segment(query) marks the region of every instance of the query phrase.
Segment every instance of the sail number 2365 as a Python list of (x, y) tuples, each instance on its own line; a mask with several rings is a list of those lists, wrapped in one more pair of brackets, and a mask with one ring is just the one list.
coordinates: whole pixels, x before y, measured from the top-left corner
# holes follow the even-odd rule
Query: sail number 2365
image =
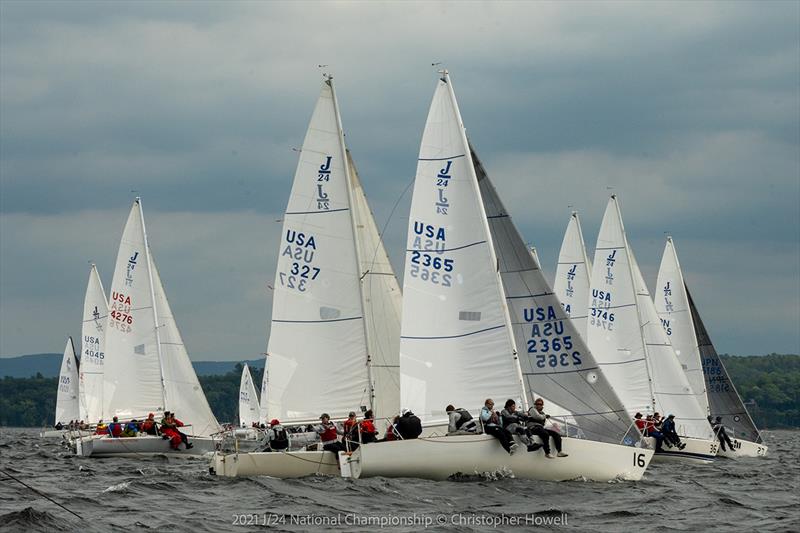
[(454, 268), (454, 259), (445, 259), (436, 255), (415, 250), (411, 252), (410, 276), (446, 287), (452, 286), (452, 272)]

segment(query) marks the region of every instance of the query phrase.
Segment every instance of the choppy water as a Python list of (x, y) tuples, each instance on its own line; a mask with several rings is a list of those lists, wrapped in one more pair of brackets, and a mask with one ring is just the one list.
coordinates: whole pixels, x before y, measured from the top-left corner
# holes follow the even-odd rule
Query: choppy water
[(716, 528), (723, 530), (800, 531), (800, 433), (791, 431), (765, 432), (770, 451), (768, 458), (735, 461), (719, 459), (715, 465), (665, 463), (652, 465), (642, 481), (610, 483), (540, 482), (511, 479), (438, 482), (410, 479), (386, 479), (346, 480), (327, 476), (285, 481), (271, 478), (231, 479), (209, 476), (206, 461), (195, 459), (96, 459), (73, 457), (55, 441), (39, 440), (37, 431), (0, 428), (0, 468), (48, 495), (82, 517), (76, 517), (0, 473), (0, 531), (103, 531), (145, 529), (180, 531), (209, 531), (259, 529), (302, 531), (318, 529), (380, 530), (382, 520), (387, 530), (414, 531), (520, 531), (547, 524), (549, 529), (590, 531), (653, 530), (695, 531)]

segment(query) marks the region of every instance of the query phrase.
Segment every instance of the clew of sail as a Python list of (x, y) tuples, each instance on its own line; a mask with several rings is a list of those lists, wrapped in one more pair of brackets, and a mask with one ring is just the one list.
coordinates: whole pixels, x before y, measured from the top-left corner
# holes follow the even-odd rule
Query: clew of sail
[(78, 371), (78, 362), (75, 352), (72, 337), (69, 337), (66, 344), (59, 375), (55, 414), (55, 423), (60, 422), (65, 425), (71, 421), (76, 421), (80, 420), (79, 380)]
[(763, 440), (759, 431), (744, 405), (724, 365), (714, 347), (687, 287), (686, 294), (695, 332), (705, 378), (710, 411), (712, 416), (721, 416), (725, 426), (733, 430), (732, 437), (738, 438), (761, 444)]
[(708, 415), (708, 403), (705, 380), (701, 363), (696, 334), (689, 309), (688, 298), (680, 265), (672, 238), (668, 236), (659, 270), (654, 298), (654, 303), (663, 328), (669, 339), (679, 360), (696, 399)]
[(586, 341), (587, 335), (588, 307), (590, 296), (590, 276), (592, 268), (591, 262), (587, 256), (585, 244), (577, 212), (572, 212), (560, 250), (553, 289), (582, 338)]
[(520, 362), (527, 390), (541, 396), (558, 405), (547, 409), (551, 415), (561, 417), (572, 416), (586, 437), (595, 440), (620, 444), (628, 434), (631, 443), (637, 440), (635, 432), (631, 432), (632, 420), (619, 397), (598, 367), (597, 363), (554, 293), (501, 201), (484, 168), (473, 151), (480, 190), (497, 257), (516, 344), (521, 350)]
[(367, 360), (368, 353), (360, 289), (361, 282), (353, 227), (346, 155), (331, 79), (324, 83), (310, 122), (300, 155), (289, 201), (284, 217), (274, 288), (270, 338), (268, 345), (270, 373), (268, 405), (268, 416), (286, 423), (315, 421), (324, 409), (334, 418), (344, 417), (356, 406), (369, 404), (372, 391)]
[(525, 399), (514, 347), (509, 333), (495, 257), (461, 118), (447, 74), (439, 80), (430, 108), (422, 138), (410, 212), (405, 264), (400, 352), (401, 386), (401, 404), (415, 412), (426, 425), (447, 424), (445, 407), (449, 404), (473, 410), (482, 406), (486, 397)]
[(85, 296), (83, 312), (80, 375), (80, 380), (82, 403), (82, 412), (81, 419), (89, 423), (93, 423), (106, 416), (103, 411), (104, 365), (105, 355), (105, 330), (108, 314), (108, 302), (96, 266), (92, 263)]
[(248, 365), (245, 363), (243, 366), (239, 392), (239, 423), (240, 427), (250, 427), (255, 423), (259, 423), (259, 413), (260, 409), (258, 397)]

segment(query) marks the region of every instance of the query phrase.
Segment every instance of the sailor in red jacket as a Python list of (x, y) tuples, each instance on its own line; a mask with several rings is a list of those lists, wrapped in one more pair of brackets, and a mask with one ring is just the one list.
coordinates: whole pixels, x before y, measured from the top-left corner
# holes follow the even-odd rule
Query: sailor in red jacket
[(188, 442), (188, 437), (177, 429), (185, 425), (175, 417), (174, 414), (168, 411), (165, 411), (165, 415), (161, 422), (161, 434), (169, 438), (171, 448), (178, 451), (181, 441), (185, 444), (187, 450), (194, 446)]
[(121, 435), (123, 430), (122, 426), (118, 421), (118, 417), (114, 415), (112, 423), (108, 424), (107, 430), (110, 437), (117, 438)]

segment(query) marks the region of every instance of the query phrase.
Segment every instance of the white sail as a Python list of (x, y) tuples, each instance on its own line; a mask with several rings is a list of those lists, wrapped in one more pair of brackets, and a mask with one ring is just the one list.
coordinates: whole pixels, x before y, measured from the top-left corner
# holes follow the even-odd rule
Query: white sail
[(592, 289), (588, 328), (589, 346), (629, 412), (675, 414), (679, 433), (690, 437), (709, 438), (709, 427), (701, 408), (692, 395), (689, 385), (660, 322), (632, 251), (628, 245), (616, 196), (612, 195), (605, 213), (598, 238), (592, 275)]
[(348, 162), (350, 170), (353, 215), (360, 262), (360, 276), (371, 379), (374, 392), (372, 405), (376, 419), (390, 417), (400, 410), (399, 350), (402, 303), (402, 293), (384, 246), (351, 156), (348, 150)]
[(89, 423), (95, 423), (100, 419), (106, 418), (103, 409), (104, 368), (105, 352), (104, 332), (108, 315), (108, 302), (96, 266), (92, 263), (85, 296), (83, 312), (80, 376), (81, 395), (83, 399), (81, 419)]
[(239, 392), (239, 427), (250, 427), (255, 423), (259, 423), (259, 413), (260, 409), (258, 397), (248, 365), (245, 363), (243, 366)]
[(360, 290), (360, 271), (354, 234), (345, 150), (331, 79), (324, 83), (307, 131), (294, 179), (292, 190), (284, 218), (274, 290), (271, 330), (268, 346), (270, 371), (268, 416), (286, 423), (317, 420), (323, 410), (335, 418), (344, 417), (357, 406), (370, 404), (372, 391), (368, 373), (364, 318)]
[(160, 278), (148, 246), (140, 200), (134, 201), (121, 241), (111, 288), (111, 298), (105, 342), (103, 411), (106, 417), (117, 416), (123, 419), (144, 417), (151, 412), (161, 414), (165, 409), (175, 412), (178, 418), (190, 427), (189, 432), (194, 435), (207, 436), (220, 429), (211, 411), (192, 367), (168, 304)]
[(75, 421), (79, 420), (80, 415), (78, 361), (76, 357), (72, 337), (69, 336), (65, 349), (60, 370), (55, 413), (55, 422), (66, 425), (71, 421)]
[(560, 251), (554, 284), (554, 291), (584, 340), (587, 339), (588, 306), (590, 297), (590, 276), (592, 268), (591, 262), (587, 256), (585, 244), (577, 212), (572, 212)]
[(449, 404), (474, 410), (482, 406), (486, 397), (494, 397), (500, 402), (507, 398), (525, 399), (514, 348), (510, 336), (493, 247), (462, 122), (449, 79), (445, 73), (439, 82), (432, 101), (422, 139), (410, 213), (403, 290), (404, 295), (400, 347), (401, 403), (415, 412), (426, 425), (439, 425), (447, 422), (445, 407)]
[(259, 425), (267, 425), (268, 421), (268, 397), (269, 375), (269, 358), (265, 356), (264, 372), (262, 378), (260, 395), (259, 406)]
[(668, 236), (659, 270), (654, 298), (654, 303), (660, 318), (662, 326), (668, 337), (682, 366), (696, 399), (707, 414), (709, 414), (709, 407), (706, 392), (706, 385), (701, 362), (697, 339), (689, 306), (688, 298), (680, 265), (672, 238)]
[(550, 415), (575, 420), (585, 436), (591, 439), (611, 443), (622, 443), (627, 435), (631, 437), (628, 443), (638, 440), (635, 431), (630, 432), (633, 421), (619, 397), (598, 367), (597, 363), (547, 281), (534, 255), (526, 253), (526, 245), (499, 197), (484, 168), (473, 151), (473, 155), (485, 211), (487, 215), (501, 275), (513, 331), (520, 354), (519, 359), (528, 393), (543, 396), (548, 404), (547, 410)]

